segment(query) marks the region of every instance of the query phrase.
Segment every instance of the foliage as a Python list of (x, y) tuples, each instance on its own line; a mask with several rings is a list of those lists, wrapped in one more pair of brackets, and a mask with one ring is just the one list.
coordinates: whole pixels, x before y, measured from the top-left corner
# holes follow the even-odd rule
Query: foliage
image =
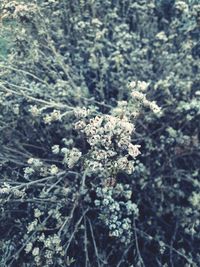
[(1, 170), (0, 191), (1, 214), (0, 225), (1, 246), (0, 251), (0, 265), (10, 267), (25, 266), (93, 266), (135, 266), (139, 267), (150, 266), (177, 266), (194, 267), (200, 265), (200, 254), (198, 250), (200, 221), (199, 159), (200, 153), (199, 137), (200, 130), (199, 21), (200, 8), (199, 1), (157, 0), (150, 1), (146, 0), (131, 1), (127, 0), (79, 0), (67, 1), (63, 0), (13, 1), (3, 0), (0, 4), (1, 13), (0, 44), (0, 166)]

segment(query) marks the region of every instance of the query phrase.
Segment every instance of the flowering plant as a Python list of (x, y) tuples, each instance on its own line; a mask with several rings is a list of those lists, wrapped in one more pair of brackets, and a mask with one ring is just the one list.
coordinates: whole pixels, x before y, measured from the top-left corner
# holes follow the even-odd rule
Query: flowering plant
[(0, 266), (16, 267), (41, 266), (67, 267), (134, 266), (140, 267), (199, 266), (200, 258), (198, 249), (199, 235), (199, 131), (199, 99), (199, 0), (152, 0), (117, 0), (76, 0), (72, 1), (60, 0), (14, 0), (1, 0), (0, 5), (0, 168), (1, 172), (0, 185)]

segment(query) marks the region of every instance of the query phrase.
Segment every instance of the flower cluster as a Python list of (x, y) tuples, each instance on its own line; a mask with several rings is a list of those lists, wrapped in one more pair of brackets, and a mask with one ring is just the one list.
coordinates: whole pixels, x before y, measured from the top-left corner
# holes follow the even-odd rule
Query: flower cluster
[(53, 122), (62, 120), (61, 119), (61, 114), (59, 110), (55, 110), (49, 114), (47, 114), (44, 118), (44, 123), (47, 124), (51, 124)]
[[(55, 256), (59, 255), (60, 257), (59, 261), (61, 265), (63, 263), (62, 259), (64, 255), (64, 251), (62, 246), (60, 237), (56, 234), (50, 235), (46, 237), (44, 233), (43, 233), (37, 237), (35, 246), (32, 242), (28, 242), (25, 247), (25, 250), (26, 254), (32, 254), (34, 262), (35, 262), (36, 266), (41, 266), (41, 264), (45, 264), (45, 266), (50, 266), (53, 264), (53, 260)], [(39, 248), (42, 247), (42, 249)]]
[[(59, 263), (62, 265), (64, 260), (64, 250), (60, 236), (58, 233), (55, 233), (54, 229), (58, 228), (63, 222), (63, 218), (61, 214), (57, 208), (49, 211), (44, 220), (43, 219), (45, 213), (37, 208), (34, 211), (34, 220), (27, 225), (27, 234), (31, 234), (31, 238), (26, 243), (24, 250), (30, 256), (32, 255), (34, 262), (36, 266), (40, 266), (44, 263), (44, 266), (52, 266), (55, 258), (58, 258)], [(47, 231), (51, 229), (49, 228), (48, 223), (49, 220), (55, 220), (55, 225), (52, 229), (53, 233)]]
[[(37, 241), (43, 248), (44, 249), (40, 250), (39, 246), (32, 246), (34, 245), (30, 242), (26, 245), (25, 250), (26, 254), (31, 253), (34, 259), (36, 266), (41, 266), (42, 262), (45, 263), (45, 266), (51, 266), (53, 263), (53, 259), (57, 253), (58, 256), (58, 254), (62, 257), (64, 256), (64, 252), (61, 244), (61, 240), (59, 236), (55, 234), (51, 235), (52, 236), (45, 237), (44, 233), (43, 233), (38, 237)], [(60, 258), (60, 263), (62, 264), (63, 262)]]
[(129, 243), (131, 239), (132, 233), (131, 228), (132, 230), (132, 221), (133, 217), (137, 219), (139, 212), (137, 205), (131, 201), (132, 192), (130, 185), (126, 184), (119, 183), (114, 187), (110, 186), (98, 187), (96, 190), (97, 198), (95, 201), (95, 206), (101, 210), (100, 219), (104, 221), (109, 230), (110, 236), (119, 238), (120, 241), (124, 243)]
[(17, 1), (12, 1), (4, 0), (3, 3), (3, 17), (6, 18), (11, 17), (20, 19), (21, 18), (27, 18), (34, 14), (36, 12), (37, 8), (38, 7), (34, 4), (30, 4), (32, 3), (26, 4), (26, 3), (21, 1), (20, 3)]
[(37, 105), (31, 105), (29, 109), (29, 111), (33, 117), (37, 117), (41, 114), (41, 110), (39, 109)]
[(129, 87), (131, 90), (131, 96), (133, 99), (134, 100), (138, 101), (143, 105), (153, 111), (154, 113), (161, 114), (161, 108), (157, 105), (155, 101), (151, 101), (147, 99), (146, 94), (144, 93), (147, 89), (149, 85), (150, 84), (143, 81), (137, 81), (139, 82), (131, 81), (133, 82), (129, 83)]
[(13, 196), (15, 198), (21, 198), (25, 196), (25, 194), (26, 194), (24, 189), (17, 188), (19, 187), (17, 186), (12, 186), (9, 184), (5, 182), (4, 183), (1, 187), (0, 185), (0, 201), (3, 201), (5, 197), (9, 196)]
[(134, 125), (125, 118), (119, 118), (112, 115), (106, 115), (102, 114), (101, 116), (96, 116), (88, 121), (84, 120), (80, 120), (75, 124), (75, 128), (85, 135), (87, 142), (90, 146), (90, 148), (85, 156), (84, 164), (85, 168), (87, 168), (89, 172), (96, 172), (100, 173), (106, 177), (114, 176), (120, 171), (124, 171), (131, 174), (134, 168), (134, 160), (140, 153), (139, 149), (140, 145), (132, 145), (131, 138), (134, 131)]
[(39, 174), (44, 177), (48, 175), (56, 175), (59, 171), (59, 169), (55, 164), (49, 165), (46, 164), (39, 159), (35, 158), (29, 158), (27, 162), (28, 164), (28, 166), (24, 168), (24, 178), (28, 180), (29, 180), (30, 176), (31, 177), (35, 174)]
[(82, 155), (82, 153), (79, 149), (75, 148), (70, 149), (66, 148), (62, 148), (61, 151), (64, 155), (64, 157), (63, 161), (69, 168), (73, 168), (76, 163), (78, 162)]

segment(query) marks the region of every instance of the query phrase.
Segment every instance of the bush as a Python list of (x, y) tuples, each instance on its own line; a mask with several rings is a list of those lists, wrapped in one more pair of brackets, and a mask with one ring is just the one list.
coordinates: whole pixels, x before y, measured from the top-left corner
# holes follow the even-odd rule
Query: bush
[(0, 221), (1, 231), (0, 265), (13, 267), (20, 266), (153, 266), (199, 266), (200, 256), (198, 250), (200, 218), (199, 163), (200, 102), (199, 51), (199, 17), (200, 7), (198, 1), (154, 1), (142, 0), (132, 1), (124, 0), (112, 1), (86, 0), (66, 1), (62, 0), (34, 1), (12, 1), (4, 0), (0, 5), (1, 12), (0, 77), (0, 129), (1, 133), (0, 146), (1, 179), (0, 184), (1, 217)]

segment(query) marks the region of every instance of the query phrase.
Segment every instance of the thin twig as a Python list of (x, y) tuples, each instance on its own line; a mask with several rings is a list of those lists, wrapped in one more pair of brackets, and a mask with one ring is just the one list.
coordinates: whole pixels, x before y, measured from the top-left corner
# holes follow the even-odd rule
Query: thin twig
[(135, 218), (133, 218), (133, 222), (134, 232), (135, 240), (136, 248), (139, 259), (140, 265), (141, 263), (143, 267), (145, 267), (145, 265), (141, 255), (139, 247), (137, 234), (136, 229)]
[(53, 102), (49, 102), (41, 99), (38, 99), (29, 95), (28, 95), (21, 91), (17, 91), (10, 89), (6, 87), (2, 84), (0, 84), (0, 86), (3, 90), (7, 92), (15, 95), (24, 96), (24, 97), (39, 103), (42, 104), (48, 105), (50, 107), (63, 108), (67, 108), (71, 110), (75, 109), (74, 108), (69, 106), (65, 104), (57, 103)]
[[(95, 239), (93, 230), (92, 225), (90, 220), (88, 219), (89, 224), (90, 228), (90, 230), (93, 242), (94, 247), (97, 260), (98, 267), (101, 267), (99, 260), (100, 259), (102, 261), (99, 256), (99, 255)], [(104, 262), (103, 262), (104, 264), (106, 263)]]
[(84, 215), (84, 243), (85, 257), (85, 267), (88, 267), (89, 260), (88, 249), (88, 243), (87, 232), (87, 228), (86, 219)]

